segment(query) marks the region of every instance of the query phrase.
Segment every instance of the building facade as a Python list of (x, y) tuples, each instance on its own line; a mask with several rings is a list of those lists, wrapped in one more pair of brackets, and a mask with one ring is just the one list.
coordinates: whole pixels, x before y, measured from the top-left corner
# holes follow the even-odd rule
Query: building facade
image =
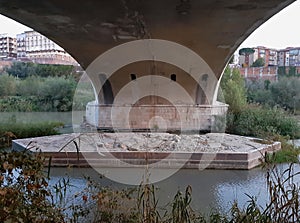
[(34, 63), (47, 64), (60, 64), (75, 65), (79, 65), (66, 51), (51, 40), (39, 33), (35, 31), (27, 31), (17, 35), (17, 54), (19, 59), (28, 59)]
[(6, 59), (15, 58), (17, 57), (17, 53), (16, 38), (14, 38), (10, 36), (7, 34), (0, 34), (0, 59)]
[(291, 48), (289, 51), (289, 66), (300, 66), (300, 48)]
[(260, 46), (252, 48), (254, 51), (254, 53), (249, 55), (247, 60), (245, 59), (245, 55), (239, 55), (239, 64), (237, 64), (241, 67), (251, 67), (255, 61), (259, 58), (263, 58), (265, 63), (263, 67), (276, 66), (280, 66), (278, 67), (284, 66), (288, 67), (289, 66), (300, 66), (300, 47), (290, 47), (285, 49), (281, 49), (279, 50)]
[(72, 65), (76, 66), (78, 65), (77, 61), (66, 52), (66, 51), (51, 40), (39, 33), (35, 31), (27, 31), (23, 33), (17, 34), (16, 38), (9, 36), (6, 34), (0, 34), (0, 60), (15, 60), (45, 64), (57, 64)]

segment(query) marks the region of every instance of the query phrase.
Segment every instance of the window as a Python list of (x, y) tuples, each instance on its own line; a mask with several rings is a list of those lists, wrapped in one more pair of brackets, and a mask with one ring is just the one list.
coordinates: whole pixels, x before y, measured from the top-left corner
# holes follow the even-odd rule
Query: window
[(170, 76), (172, 81), (175, 81), (176, 83), (176, 74), (171, 74), (171, 76)]
[(203, 74), (202, 77), (202, 81), (205, 81), (205, 83), (208, 79), (208, 74)]
[(136, 78), (136, 74), (132, 74), (134, 73), (130, 74), (131, 80), (136, 80), (137, 76)]

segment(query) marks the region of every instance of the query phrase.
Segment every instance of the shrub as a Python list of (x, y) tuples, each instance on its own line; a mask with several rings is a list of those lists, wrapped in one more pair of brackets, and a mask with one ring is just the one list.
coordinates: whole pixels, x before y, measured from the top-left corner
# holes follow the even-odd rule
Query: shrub
[(39, 101), (37, 97), (35, 96), (24, 97), (18, 96), (8, 96), (10, 97), (6, 97), (0, 98), (0, 111), (3, 112), (15, 112), (13, 111), (26, 112), (38, 111), (42, 108), (42, 105), (40, 109), (39, 105)]
[(295, 77), (291, 77), (289, 78), (281, 78), (279, 82), (271, 84), (271, 89), (270, 87), (273, 96), (274, 102), (283, 108), (286, 109), (293, 111), (300, 110), (300, 90), (299, 92), (300, 86), (300, 78)]
[(43, 173), (44, 167), (44, 159), (39, 155), (33, 156), (32, 154), (25, 151), (20, 153), (13, 152), (11, 153), (0, 151), (0, 164), (1, 162), (0, 171), (0, 222), (30, 222), (34, 223), (49, 222), (64, 222), (64, 216), (51, 200), (52, 196), (48, 186), (48, 182)]
[(291, 138), (295, 138), (300, 137), (300, 128), (298, 122), (292, 117), (287, 116), (282, 110), (278, 109), (268, 109), (257, 106), (252, 105), (243, 110), (239, 114), (234, 114), (230, 113), (227, 119), (228, 123), (226, 132), (230, 133), (248, 136), (261, 137), (272, 134), (276, 135), (277, 134), (284, 136), (288, 136)]
[(71, 111), (72, 107), (72, 102), (76, 86), (76, 81), (71, 77), (54, 77), (42, 78), (30, 76), (24, 80), (20, 80), (17, 85), (17, 89), (16, 96), (8, 96), (0, 98), (0, 111), (4, 111), (8, 112), (13, 111), (20, 111), (24, 112), (31, 111)]
[(9, 75), (5, 73), (1, 75), (0, 76), (0, 97), (3, 96), (8, 96), (15, 95), (16, 91), (16, 81), (14, 77)]
[(22, 138), (35, 137), (51, 135), (59, 134), (58, 129), (56, 128), (63, 126), (63, 123), (57, 122), (53, 122), (31, 123), (18, 123), (9, 122), (5, 123), (1, 123), (0, 126), (0, 148), (7, 147), (11, 146), (11, 140), (17, 138)]
[(42, 86), (43, 79), (39, 77), (33, 76), (31, 76), (23, 80), (20, 80), (18, 83), (16, 94), (16, 95), (21, 96), (38, 96), (41, 90)]
[(16, 77), (23, 79), (31, 76), (48, 77), (63, 76), (67, 76), (71, 75), (75, 73), (74, 71), (75, 71), (74, 67), (70, 65), (60, 65), (40, 64), (30, 63), (18, 62), (14, 62), (11, 66), (6, 68), (5, 71), (9, 74)]

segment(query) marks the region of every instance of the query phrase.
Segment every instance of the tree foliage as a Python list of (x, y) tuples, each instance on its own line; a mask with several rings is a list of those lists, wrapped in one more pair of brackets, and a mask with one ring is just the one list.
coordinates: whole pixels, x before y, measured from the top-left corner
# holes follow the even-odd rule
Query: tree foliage
[(74, 73), (74, 67), (70, 65), (60, 65), (40, 64), (30, 63), (18, 62), (14, 62), (11, 66), (6, 68), (5, 71), (10, 75), (20, 78), (25, 78), (31, 76), (47, 77), (52, 76), (50, 77), (59, 76), (66, 76), (70, 75)]
[(239, 55), (250, 55), (254, 53), (256, 51), (252, 48), (243, 48), (239, 50)]
[(70, 111), (72, 107), (73, 98), (76, 87), (76, 82), (73, 77), (69, 76), (69, 77), (60, 76), (62, 77), (50, 77), (44, 78), (33, 76), (20, 80), (8, 75), (0, 75), (0, 111), (8, 111), (6, 112), (15, 111)]
[(285, 77), (287, 78), (281, 78), (279, 82), (273, 83), (270, 88), (274, 102), (282, 107), (282, 108), (292, 110), (300, 110), (300, 78), (294, 77), (289, 78)]
[(241, 76), (238, 69), (234, 68), (232, 70), (228, 67), (227, 67), (224, 72), (221, 82), (221, 89), (224, 96), (225, 103), (229, 104), (229, 110), (233, 112), (234, 113), (238, 113), (247, 103), (246, 98), (245, 85), (244, 80)]
[(8, 96), (15, 95), (16, 91), (16, 85), (17, 85), (16, 81), (14, 77), (7, 74), (8, 73), (2, 73), (4, 74), (0, 75), (0, 97), (3, 96)]
[(254, 103), (258, 103), (262, 105), (272, 107), (277, 106), (287, 110), (295, 112), (300, 110), (300, 78), (296, 77), (281, 77), (278, 82), (268, 83), (267, 85), (266, 81), (259, 81), (251, 82), (247, 84), (247, 95), (248, 101)]
[(263, 67), (265, 65), (265, 61), (264, 58), (258, 58), (257, 61), (256, 59), (252, 65), (252, 67)]

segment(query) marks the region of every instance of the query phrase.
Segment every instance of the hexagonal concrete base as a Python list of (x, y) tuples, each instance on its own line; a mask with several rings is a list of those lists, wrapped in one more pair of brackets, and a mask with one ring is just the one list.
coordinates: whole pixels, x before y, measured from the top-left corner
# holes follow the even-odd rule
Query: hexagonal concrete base
[(260, 165), (266, 153), (271, 153), (281, 148), (280, 142), (265, 142), (260, 139), (220, 133), (210, 133), (203, 135), (178, 135), (166, 133), (75, 133), (60, 135), (32, 138), (13, 140), (13, 149), (18, 150), (22, 150), (27, 149), (34, 152), (40, 151), (48, 157), (52, 157), (51, 166), (70, 166), (117, 167), (141, 167), (141, 165), (150, 165), (155, 168), (177, 168), (181, 167), (202, 169), (206, 168), (213, 169), (250, 169)]

